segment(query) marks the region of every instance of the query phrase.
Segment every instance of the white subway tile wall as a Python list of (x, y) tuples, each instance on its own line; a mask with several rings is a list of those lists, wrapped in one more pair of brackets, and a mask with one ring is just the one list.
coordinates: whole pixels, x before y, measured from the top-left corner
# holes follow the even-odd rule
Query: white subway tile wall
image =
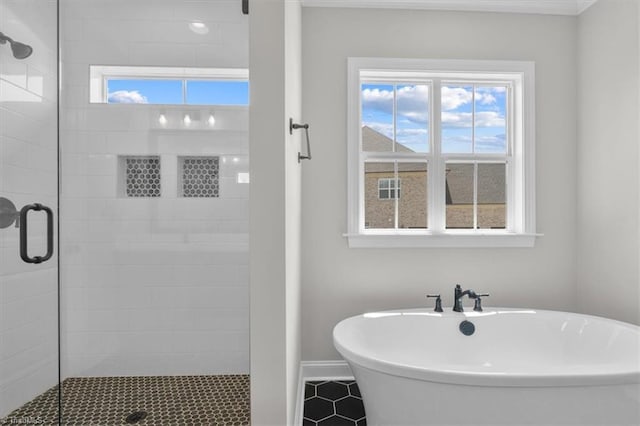
[[(33, 47), (33, 55), (23, 60), (14, 59), (8, 44), (0, 47), (0, 196), (11, 200), (18, 209), (27, 204), (38, 202), (56, 209), (57, 203), (57, 145), (56, 8), (55, 1), (26, 0), (18, 2), (0, 2), (0, 27), (5, 34)], [(48, 262), (36, 265), (24, 263), (19, 256), (18, 228), (12, 226), (0, 230), (0, 418), (57, 383), (57, 254)], [(44, 215), (32, 212), (29, 216), (29, 253), (33, 256), (46, 251)]]
[[(122, 0), (61, 0), (62, 59), (64, 68), (61, 131), (62, 161), (62, 259), (61, 272), (63, 303), (63, 376), (242, 374), (249, 373), (249, 335), (248, 238), (249, 184), (237, 183), (236, 174), (249, 172), (248, 141), (248, 107), (222, 107), (101, 104), (89, 104), (89, 65), (198, 66), (248, 68), (248, 22), (237, 1), (196, 2), (183, 0), (134, 2)], [(119, 185), (119, 156), (159, 156), (161, 196), (148, 198), (126, 198)], [(179, 158), (219, 157), (219, 196), (214, 198), (184, 198), (179, 190)], [(178, 120), (187, 113), (194, 117), (206, 117), (215, 112), (215, 128), (195, 127), (181, 130)], [(200, 36), (189, 30), (188, 24), (196, 19), (208, 25), (209, 33)], [(165, 129), (157, 123), (161, 113), (169, 120)]]

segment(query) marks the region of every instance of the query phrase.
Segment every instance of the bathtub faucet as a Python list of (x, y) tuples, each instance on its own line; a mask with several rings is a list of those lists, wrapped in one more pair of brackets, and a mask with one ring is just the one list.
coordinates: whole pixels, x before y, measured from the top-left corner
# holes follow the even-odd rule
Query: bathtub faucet
[(463, 308), (461, 300), (466, 294), (471, 299), (477, 299), (478, 297), (474, 290), (469, 289), (463, 291), (459, 283), (454, 290), (454, 302), (453, 311), (458, 312), (463, 312)]

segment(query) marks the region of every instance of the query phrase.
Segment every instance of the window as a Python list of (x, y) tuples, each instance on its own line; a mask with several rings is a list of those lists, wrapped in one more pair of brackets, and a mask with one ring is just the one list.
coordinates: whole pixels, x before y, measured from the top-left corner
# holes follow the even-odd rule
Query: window
[(534, 165), (534, 65), (529, 62), (495, 61), (421, 60), (349, 58), (348, 151), (349, 177), (348, 236), (350, 247), (511, 246), (533, 246), (535, 239)]
[(388, 178), (382, 178), (378, 180), (378, 198), (381, 200), (394, 200), (400, 198), (400, 179)]
[(91, 92), (90, 99), (92, 103), (111, 103), (182, 105), (209, 105), (246, 106), (249, 102), (249, 93), (248, 70), (244, 69), (175, 68), (171, 67), (136, 67), (114, 66), (90, 66), (91, 81)]

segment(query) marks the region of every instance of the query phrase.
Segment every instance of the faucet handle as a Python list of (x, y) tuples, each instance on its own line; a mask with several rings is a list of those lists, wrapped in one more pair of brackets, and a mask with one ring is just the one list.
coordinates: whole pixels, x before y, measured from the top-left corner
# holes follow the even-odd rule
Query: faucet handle
[(488, 297), (491, 295), (487, 293), (483, 293), (485, 294), (477, 294), (475, 299), (474, 306), (473, 310), (477, 312), (482, 312), (483, 310), (481, 304), (481, 297)]
[(429, 294), (425, 296), (428, 298), (436, 298), (434, 311), (437, 312), (443, 312), (441, 301), (441, 297), (440, 294), (434, 295)]

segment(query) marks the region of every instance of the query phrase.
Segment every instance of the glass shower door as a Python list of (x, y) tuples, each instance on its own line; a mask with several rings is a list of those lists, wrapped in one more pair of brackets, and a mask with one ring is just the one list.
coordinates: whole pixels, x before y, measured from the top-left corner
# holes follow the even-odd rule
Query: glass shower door
[(50, 0), (0, 0), (0, 424), (57, 424), (59, 411), (58, 385), (59, 381), (58, 332), (58, 269), (56, 230), (58, 197), (57, 172), (58, 143), (57, 130), (58, 101), (57, 82), (57, 2)]
[(60, 44), (62, 75), (60, 106), (60, 202), (61, 376), (63, 419), (70, 424), (93, 425), (142, 424), (175, 425), (249, 424), (249, 255), (248, 20), (237, 1), (125, 0), (60, 0)]

